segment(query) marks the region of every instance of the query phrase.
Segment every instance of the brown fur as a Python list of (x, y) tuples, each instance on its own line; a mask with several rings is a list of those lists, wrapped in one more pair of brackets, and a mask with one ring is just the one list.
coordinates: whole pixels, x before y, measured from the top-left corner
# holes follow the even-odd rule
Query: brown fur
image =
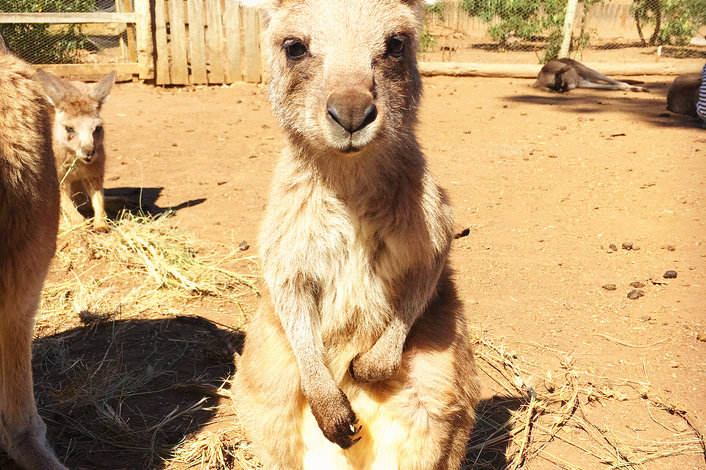
[(699, 91), (702, 81), (702, 73), (690, 73), (679, 75), (673, 82), (668, 91), (667, 100), (667, 109), (672, 112), (697, 117), (697, 103), (699, 95)]
[(413, 131), (422, 87), (415, 60), (421, 2), (396, 0), (321, 0), (259, 1), (269, 19), (265, 42), (269, 45), (270, 96), (274, 110), (288, 136), (288, 144), (276, 168), (260, 237), (264, 276), (270, 293), (250, 325), (236, 380), (236, 402), (243, 425), (268, 469), (457, 469), (473, 424), (479, 389), (467, 327), (447, 262), (453, 227), (451, 208), (431, 178)]
[(115, 77), (115, 72), (111, 72), (90, 89), (85, 91), (65, 80), (43, 71), (39, 69), (38, 74), (50, 101), (54, 107), (53, 120), (53, 146), (60, 183), (62, 211), (72, 226), (84, 223), (84, 218), (77, 209), (76, 204), (83, 205), (86, 197), (90, 202), (94, 214), (92, 226), (96, 231), (108, 231), (104, 204), (103, 187), (106, 156), (104, 142), (103, 122), (100, 115), (101, 107), (107, 99)]
[(39, 304), (40, 292), (55, 249), (59, 209), (59, 192), (51, 145), (51, 130), (48, 109), (39, 85), (34, 81), (35, 71), (19, 60), (9, 55), (0, 54), (0, 167), (0, 445), (19, 465), (28, 470), (66, 470), (53, 455), (45, 439), (45, 426), (37, 412), (33, 394), (31, 364), (31, 344), (35, 313)]
[(612, 79), (574, 60), (565, 58), (550, 61), (541, 68), (534, 86), (544, 91), (562, 93), (567, 92), (575, 88), (584, 88), (639, 91), (646, 91), (643, 87), (634, 86), (634, 83), (642, 83), (640, 82), (623, 82)]

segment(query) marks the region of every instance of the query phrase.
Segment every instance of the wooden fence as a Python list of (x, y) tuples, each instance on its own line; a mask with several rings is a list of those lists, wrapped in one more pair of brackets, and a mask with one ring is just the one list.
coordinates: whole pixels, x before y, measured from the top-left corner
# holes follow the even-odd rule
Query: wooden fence
[(157, 84), (221, 84), (241, 81), (256, 82), (261, 81), (260, 16), (254, 9), (242, 7), (236, 0), (154, 0), (154, 45), (156, 56), (156, 72), (155, 79)]

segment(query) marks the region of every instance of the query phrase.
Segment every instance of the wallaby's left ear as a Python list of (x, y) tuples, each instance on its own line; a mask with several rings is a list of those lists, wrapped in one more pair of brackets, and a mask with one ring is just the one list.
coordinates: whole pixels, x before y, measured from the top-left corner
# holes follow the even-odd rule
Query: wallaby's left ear
[(98, 102), (100, 106), (105, 103), (109, 95), (112, 86), (115, 80), (116, 74), (117, 72), (113, 71), (104, 77), (97, 83), (93, 87), (89, 92), (90, 97)]

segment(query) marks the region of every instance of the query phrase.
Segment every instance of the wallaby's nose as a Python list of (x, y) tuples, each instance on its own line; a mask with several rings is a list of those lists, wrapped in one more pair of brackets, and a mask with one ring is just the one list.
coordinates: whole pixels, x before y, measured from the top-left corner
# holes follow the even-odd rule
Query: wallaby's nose
[(91, 147), (85, 146), (87, 147), (82, 147), (81, 150), (84, 155), (86, 159), (90, 160), (93, 158), (95, 151), (94, 146), (89, 146)]
[(327, 101), (327, 111), (329, 116), (339, 125), (351, 134), (365, 127), (376, 120), (377, 114), (377, 109), (375, 105), (373, 96), (370, 90), (351, 88), (332, 92)]

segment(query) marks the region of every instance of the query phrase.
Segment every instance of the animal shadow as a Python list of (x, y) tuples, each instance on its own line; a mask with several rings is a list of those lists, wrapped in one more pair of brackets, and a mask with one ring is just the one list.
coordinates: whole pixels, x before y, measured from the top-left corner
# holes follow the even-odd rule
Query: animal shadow
[[(217, 407), (224, 399), (217, 390), (235, 371), (234, 354), (241, 352), (244, 336), (243, 332), (223, 330), (202, 317), (180, 316), (170, 319), (101, 321), (97, 315), (83, 312), (85, 326), (51, 336), (36, 339), (33, 346), (33, 368), (36, 398), (39, 411), (47, 426), (47, 436), (61, 461), (73, 470), (133, 470), (137, 469), (156, 470), (166, 468), (164, 461), (183, 439), (195, 433), (215, 417)], [(0, 454), (0, 469), (19, 470), (4, 454)]]
[(476, 414), (477, 420), (466, 448), (466, 462), (461, 468), (467, 470), (504, 470), (508, 467), (507, 456), (507, 449), (511, 439), (509, 432), (512, 414), (528, 403), (528, 399), (523, 397), (496, 395), (488, 399), (483, 400), (476, 406)]
[[(117, 187), (115, 188), (106, 188), (104, 191), (106, 213), (111, 219), (115, 219), (119, 218), (121, 214), (126, 212), (136, 215), (141, 215), (158, 216), (167, 212), (175, 212), (184, 208), (198, 205), (206, 201), (206, 198), (199, 198), (186, 201), (175, 206), (159, 207), (157, 203), (163, 189), (162, 187)], [(82, 215), (89, 217), (93, 216), (90, 202), (83, 194), (75, 195), (74, 201)]]

